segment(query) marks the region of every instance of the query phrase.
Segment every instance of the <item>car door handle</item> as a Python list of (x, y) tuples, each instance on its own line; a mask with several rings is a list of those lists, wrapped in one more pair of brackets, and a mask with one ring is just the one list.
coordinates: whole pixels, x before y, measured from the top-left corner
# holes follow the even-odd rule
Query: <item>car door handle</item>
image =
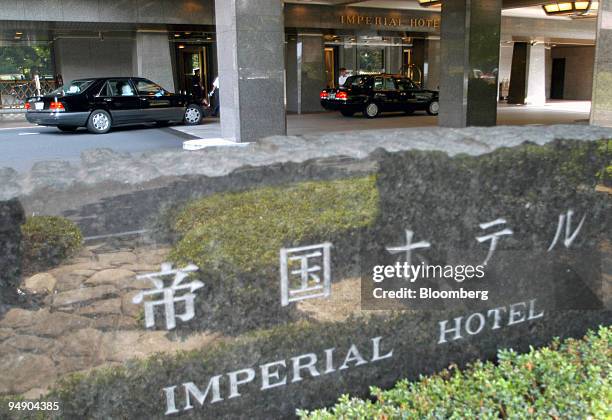
[(142, 97), (138, 99), (142, 100), (140, 101), (145, 101), (149, 99), (147, 98)]
[(104, 101), (107, 102), (111, 102), (112, 100), (112, 98), (104, 98)]

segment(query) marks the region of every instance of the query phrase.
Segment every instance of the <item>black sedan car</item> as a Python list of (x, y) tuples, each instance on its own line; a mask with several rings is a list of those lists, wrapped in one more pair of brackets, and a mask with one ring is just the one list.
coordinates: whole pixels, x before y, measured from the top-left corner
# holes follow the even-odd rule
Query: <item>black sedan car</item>
[(26, 103), (26, 117), (29, 122), (45, 126), (54, 126), (63, 131), (74, 132), (80, 127), (86, 127), (91, 133), (100, 134), (108, 132), (113, 126), (150, 123), (166, 124), (172, 122), (183, 122), (189, 125), (199, 124), (203, 115), (202, 110), (192, 96), (170, 93), (148, 79), (134, 77), (114, 77), (110, 78), (92, 78), (76, 80), (67, 85), (61, 87), (47, 95), (29, 98)]
[(382, 112), (396, 112), (401, 111), (410, 114), (418, 110), (424, 110), (430, 115), (437, 115), (439, 110), (439, 96), (437, 91), (422, 89), (408, 78), (385, 74), (378, 74), (374, 75), (358, 75), (349, 77), (342, 87), (334, 89), (325, 89), (320, 94), (321, 105), (328, 110), (338, 110), (345, 116), (349, 117), (361, 111), (367, 118), (375, 118)]

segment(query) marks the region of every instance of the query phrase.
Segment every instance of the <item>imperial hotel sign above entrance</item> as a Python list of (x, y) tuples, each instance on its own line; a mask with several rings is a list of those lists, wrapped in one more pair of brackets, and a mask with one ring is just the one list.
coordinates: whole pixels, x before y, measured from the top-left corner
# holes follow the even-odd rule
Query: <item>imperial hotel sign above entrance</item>
[(353, 30), (362, 31), (366, 30), (395, 31), (435, 33), (440, 31), (440, 13), (424, 10), (392, 10), (371, 8), (333, 7), (312, 4), (307, 6), (285, 3), (285, 26), (289, 28), (304, 29), (320, 29)]
[(413, 28), (428, 28), (439, 29), (440, 25), (440, 18), (432, 18), (412, 17), (407, 19), (397, 16), (373, 16), (357, 14), (342, 14), (340, 17), (340, 23), (343, 25), (369, 26), (386, 27), (396, 28), (395, 27), (409, 26)]

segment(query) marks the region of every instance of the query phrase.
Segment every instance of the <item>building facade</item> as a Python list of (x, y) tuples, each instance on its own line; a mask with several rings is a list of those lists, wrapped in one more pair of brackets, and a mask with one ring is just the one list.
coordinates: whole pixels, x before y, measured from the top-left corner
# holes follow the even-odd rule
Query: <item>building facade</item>
[[(152, 0), (135, 2), (126, 0), (50, 0), (35, 2), (9, 0), (0, 12), (0, 50), (35, 47), (48, 50), (50, 59), (45, 68), (36, 70), (43, 79), (70, 80), (83, 77), (136, 75), (152, 79), (170, 91), (189, 91), (196, 77), (208, 92), (220, 68), (218, 50), (219, 19), (234, 12), (235, 0), (226, 3), (210, 0)], [(340, 68), (346, 68), (349, 73), (399, 73), (407, 75), (427, 88), (439, 89), (444, 60), (441, 44), (442, 16), (439, 8), (382, 8), (288, 2), (283, 5), (278, 2), (282, 14), (281, 19), (284, 29), (284, 106), (287, 111), (299, 113), (320, 111), (318, 92), (324, 87), (337, 85)], [(498, 77), (498, 97), (507, 98), (512, 103), (542, 103), (548, 99), (591, 100), (597, 19), (545, 18), (530, 11), (522, 14), (513, 9), (504, 11), (501, 20), (498, 66), (485, 71)], [(265, 34), (267, 15), (261, 15), (247, 30)], [(27, 69), (14, 68), (0, 76), (6, 80), (21, 72), (28, 79)], [(238, 51), (249, 50), (249, 38), (229, 49)], [(229, 11), (219, 14), (219, 4)], [(3, 103), (5, 107), (7, 94), (5, 89)]]

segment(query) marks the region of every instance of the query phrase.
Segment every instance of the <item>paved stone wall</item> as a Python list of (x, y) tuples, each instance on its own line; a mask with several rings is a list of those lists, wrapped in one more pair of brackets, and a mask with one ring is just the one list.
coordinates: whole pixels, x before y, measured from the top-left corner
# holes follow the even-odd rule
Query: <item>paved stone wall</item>
[[(401, 378), (412, 378), (476, 359), (493, 359), (498, 349), (510, 347), (518, 351), (547, 344), (555, 336), (577, 336), (611, 320), (609, 282), (612, 275), (611, 200), (599, 173), (612, 159), (605, 146), (612, 130), (581, 126), (438, 130), (434, 129), (337, 134), (319, 137), (274, 137), (248, 148), (156, 153), (141, 158), (104, 151), (87, 152), (80, 167), (62, 163), (41, 163), (26, 175), (3, 169), (3, 195), (20, 199), (28, 213), (67, 215), (92, 236), (136, 228), (148, 229), (152, 237), (118, 243), (108, 238), (88, 243), (78, 256), (56, 267), (20, 279), (19, 288), (30, 297), (0, 316), (0, 370), (10, 373), (0, 380), (0, 396), (14, 395), (60, 402), (55, 418), (272, 418), (293, 417), (296, 408), (313, 408), (331, 404), (343, 392), (366, 396), (369, 385), (388, 387)], [(487, 289), (491, 299), (478, 301), (409, 301), (398, 306), (372, 301), (373, 286), (394, 292), (411, 285), (410, 281), (374, 283), (372, 273), (376, 264), (392, 264), (412, 258), (414, 264), (486, 265), (484, 280), (418, 280), (415, 284), (438, 292)], [(324, 292), (299, 301), (293, 270), (301, 271), (286, 258), (309, 246), (319, 247), (309, 258), (321, 258), (318, 268)], [(180, 296), (172, 313), (158, 305), (148, 312), (149, 294), (185, 284), (191, 292)], [(173, 273), (172, 266), (185, 274), (168, 287), (151, 280)]]

